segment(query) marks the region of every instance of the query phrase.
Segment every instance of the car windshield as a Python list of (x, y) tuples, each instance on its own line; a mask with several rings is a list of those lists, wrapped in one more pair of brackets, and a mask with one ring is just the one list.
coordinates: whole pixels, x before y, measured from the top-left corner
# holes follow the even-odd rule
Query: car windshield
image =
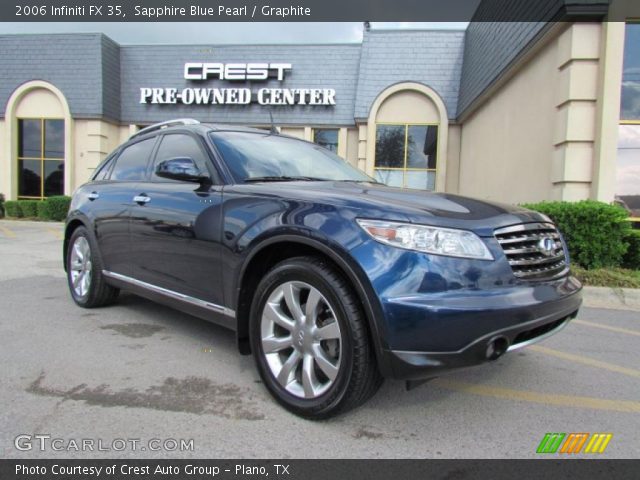
[(214, 132), (210, 134), (212, 141), (223, 157), (236, 182), (308, 180), (329, 180), (336, 181), (377, 182), (325, 148), (299, 140), (268, 133), (232, 132)]

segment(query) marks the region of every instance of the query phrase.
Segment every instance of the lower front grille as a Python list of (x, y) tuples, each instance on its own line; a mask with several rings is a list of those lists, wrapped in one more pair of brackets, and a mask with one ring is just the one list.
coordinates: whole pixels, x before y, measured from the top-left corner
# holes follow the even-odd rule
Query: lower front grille
[(524, 331), (520, 333), (515, 337), (513, 341), (513, 345), (517, 345), (521, 343), (528, 342), (536, 338), (546, 334), (554, 330), (567, 321), (567, 318), (563, 318), (558, 320), (535, 328), (530, 330)]
[(528, 223), (497, 229), (494, 233), (497, 240), (501, 245), (514, 274), (518, 278), (534, 280), (541, 280), (556, 277), (566, 273), (568, 266), (561, 237), (555, 226), (550, 223)]

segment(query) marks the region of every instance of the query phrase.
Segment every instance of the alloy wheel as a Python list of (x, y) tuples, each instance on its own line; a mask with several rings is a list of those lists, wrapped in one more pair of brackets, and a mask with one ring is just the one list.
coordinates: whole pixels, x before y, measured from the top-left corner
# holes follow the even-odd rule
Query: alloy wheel
[(91, 250), (88, 240), (83, 235), (76, 238), (71, 249), (70, 266), (71, 283), (75, 294), (79, 297), (85, 297), (89, 291), (91, 284), (92, 273)]
[(324, 295), (316, 288), (306, 283), (298, 281), (289, 281), (276, 287), (269, 296), (264, 306), (261, 318), (261, 342), (266, 361), (276, 381), (289, 393), (299, 398), (312, 399), (321, 396), (334, 384), (340, 368), (342, 340), (340, 325), (332, 307)]

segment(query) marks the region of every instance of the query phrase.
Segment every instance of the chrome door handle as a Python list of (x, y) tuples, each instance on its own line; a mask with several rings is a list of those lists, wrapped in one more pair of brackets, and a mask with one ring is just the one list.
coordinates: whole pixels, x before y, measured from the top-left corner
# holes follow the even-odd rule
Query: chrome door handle
[(99, 196), (98, 192), (93, 191), (87, 195), (87, 198), (91, 201), (95, 200), (99, 198)]
[(133, 201), (139, 204), (145, 204), (149, 202), (150, 202), (151, 198), (143, 194), (141, 194), (133, 197)]

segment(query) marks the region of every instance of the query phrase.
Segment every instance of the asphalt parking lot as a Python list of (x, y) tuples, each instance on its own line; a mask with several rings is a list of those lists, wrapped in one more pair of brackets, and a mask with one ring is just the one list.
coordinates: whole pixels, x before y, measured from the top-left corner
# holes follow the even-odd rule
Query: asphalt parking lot
[[(277, 406), (260, 383), (251, 358), (238, 355), (232, 332), (125, 293), (115, 306), (87, 311), (74, 306), (69, 296), (61, 263), (62, 224), (0, 220), (0, 442), (0, 458), (87, 458), (157, 458), (164, 457), (243, 458), (490, 458), (537, 457), (535, 450), (546, 432), (605, 432), (614, 434), (604, 454), (578, 455), (605, 458), (639, 458), (640, 446), (640, 317), (639, 311), (584, 308), (574, 322), (557, 335), (540, 344), (505, 356), (494, 363), (432, 381), (407, 393), (402, 382), (387, 381), (377, 395), (363, 407), (338, 418), (318, 423), (301, 420)], [(61, 439), (55, 452), (48, 441), (43, 452), (35, 440), (30, 451), (15, 448), (16, 436), (39, 434)], [(193, 440), (192, 449), (168, 451), (145, 448), (150, 439)], [(83, 439), (100, 440), (107, 451), (75, 451), (73, 444)], [(116, 439), (126, 440), (128, 447), (121, 451)]]

